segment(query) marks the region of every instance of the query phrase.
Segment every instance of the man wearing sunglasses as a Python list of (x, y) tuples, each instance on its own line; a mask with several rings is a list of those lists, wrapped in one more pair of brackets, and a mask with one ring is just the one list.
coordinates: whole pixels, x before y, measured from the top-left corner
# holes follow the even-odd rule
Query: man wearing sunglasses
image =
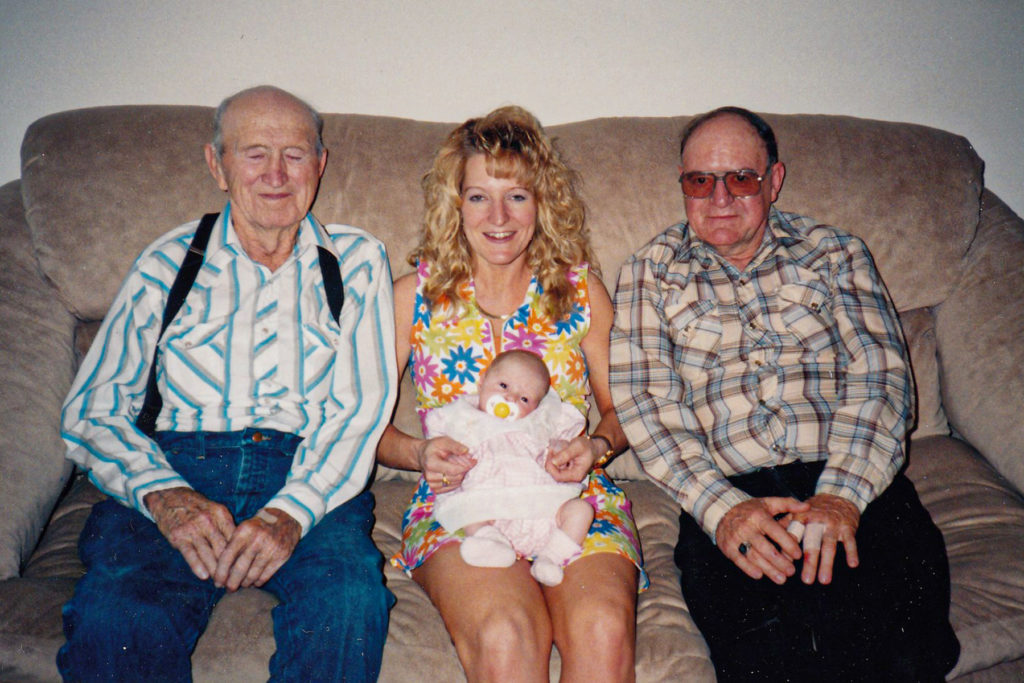
[(902, 471), (905, 460), (904, 440), (914, 403), (908, 357), (896, 313), (863, 241), (838, 229), (773, 207), (786, 177), (772, 129), (759, 115), (727, 106), (691, 120), (682, 137), (679, 173), (687, 221), (663, 232), (622, 266), (617, 289), (611, 347), (611, 389), (621, 424), (648, 474), (675, 497), (682, 507), (676, 558), (685, 599), (707, 642), (720, 680), (941, 680), (957, 661), (959, 646), (948, 621), (950, 586), (943, 539)]

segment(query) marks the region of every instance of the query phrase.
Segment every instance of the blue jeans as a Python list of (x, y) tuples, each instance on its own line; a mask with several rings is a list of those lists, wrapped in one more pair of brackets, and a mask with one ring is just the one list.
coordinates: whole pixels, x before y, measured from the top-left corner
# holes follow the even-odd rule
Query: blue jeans
[[(67, 641), (58, 654), (58, 667), (66, 680), (82, 681), (103, 680), (191, 681), (191, 653), (224, 589), (196, 578), (181, 555), (145, 516), (110, 499), (94, 506), (80, 539), (80, 552), (87, 571), (64, 609), (64, 630)], [(272, 613), (277, 650), (270, 662), (270, 679), (293, 681), (374, 681), (378, 675), (393, 597), (383, 583), (383, 558), (371, 540), (374, 500), (368, 490), (330, 512), (301, 539), (290, 558), (263, 587), (281, 600)], [(270, 430), (248, 429), (237, 433), (158, 433), (155, 438), (171, 464), (198, 492), (226, 506), (238, 522), (250, 518), (284, 485), (299, 438)]]

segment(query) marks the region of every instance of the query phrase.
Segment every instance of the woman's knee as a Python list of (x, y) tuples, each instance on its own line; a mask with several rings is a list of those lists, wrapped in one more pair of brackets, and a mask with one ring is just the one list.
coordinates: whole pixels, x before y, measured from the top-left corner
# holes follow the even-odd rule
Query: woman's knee
[(449, 624), (451, 634), (467, 672), (473, 674), (470, 678), (478, 677), (482, 680), (510, 680), (517, 679), (513, 672), (525, 672), (547, 671), (552, 641), (552, 627), (545, 614), (512, 604), (495, 607), (482, 612), (473, 623), (455, 623)]
[(635, 633), (635, 603), (628, 599), (605, 598), (582, 601), (575, 605), (570, 615), (566, 620), (565, 628), (569, 646), (578, 645), (597, 651), (615, 651), (632, 650)]
[(574, 570), (571, 564), (563, 587), (549, 592), (555, 629), (555, 642), (562, 656), (563, 672), (569, 679), (586, 678), (595, 671), (603, 670), (607, 680), (631, 680), (634, 665), (636, 618), (636, 573), (631, 563), (622, 558), (610, 556), (593, 556), (588, 560), (582, 561)]

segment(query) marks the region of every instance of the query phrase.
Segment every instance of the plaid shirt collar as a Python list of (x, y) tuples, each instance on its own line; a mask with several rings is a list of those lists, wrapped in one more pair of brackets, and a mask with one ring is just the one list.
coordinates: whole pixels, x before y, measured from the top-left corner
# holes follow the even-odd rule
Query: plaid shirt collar
[[(769, 210), (768, 225), (764, 233), (761, 246), (755, 256), (747, 266), (747, 270), (753, 270), (780, 247), (786, 249), (791, 257), (797, 260), (810, 254), (813, 247), (794, 225), (789, 222), (782, 213), (773, 206)], [(688, 223), (682, 224), (682, 236), (677, 257), (680, 262), (697, 261), (704, 269), (709, 269), (716, 263), (721, 267), (734, 271), (738, 270), (714, 248), (698, 238)]]

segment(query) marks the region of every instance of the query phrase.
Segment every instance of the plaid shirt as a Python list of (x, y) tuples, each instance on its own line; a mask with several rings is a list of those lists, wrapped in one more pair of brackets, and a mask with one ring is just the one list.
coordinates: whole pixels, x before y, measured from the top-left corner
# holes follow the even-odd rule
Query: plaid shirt
[(615, 321), (611, 337), (610, 386), (621, 425), (647, 473), (674, 496), (712, 538), (724, 513), (750, 497), (729, 483), (728, 476), (799, 461), (827, 461), (816, 492), (839, 495), (863, 509), (887, 487), (904, 462), (903, 439), (915, 405), (908, 358), (897, 316), (863, 241), (840, 230), (772, 208), (760, 251), (742, 273), (693, 235), (685, 223), (671, 227), (635, 254), (621, 269), (615, 299)]

